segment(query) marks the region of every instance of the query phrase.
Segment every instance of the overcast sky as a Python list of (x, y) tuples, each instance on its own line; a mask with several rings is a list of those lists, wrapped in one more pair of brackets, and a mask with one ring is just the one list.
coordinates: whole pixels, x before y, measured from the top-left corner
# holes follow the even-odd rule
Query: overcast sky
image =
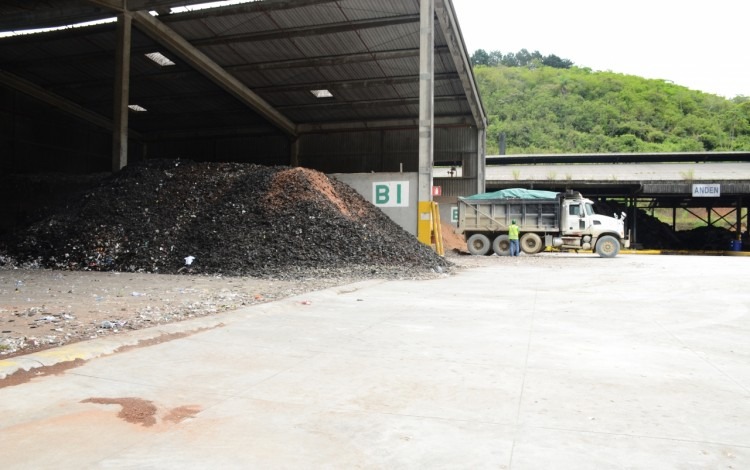
[(571, 60), (578, 66), (650, 78), (669, 80), (686, 87), (731, 98), (738, 95), (750, 96), (750, 1), (746, 0), (566, 0), (452, 0), (469, 54), (480, 48), (487, 51), (516, 52), (523, 48)]

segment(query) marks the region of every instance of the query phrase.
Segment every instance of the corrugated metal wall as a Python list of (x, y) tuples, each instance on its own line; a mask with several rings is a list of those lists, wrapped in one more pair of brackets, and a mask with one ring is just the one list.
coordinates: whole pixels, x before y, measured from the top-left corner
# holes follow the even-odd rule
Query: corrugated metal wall
[(465, 178), (456, 177), (452, 178), (433, 178), (433, 185), (441, 187), (443, 196), (451, 196), (462, 197), (477, 194), (477, 178)]
[[(111, 132), (91, 125), (59, 111), (24, 94), (0, 87), (0, 169), (10, 172), (38, 171), (41, 167), (50, 172), (57, 171), (75, 173), (111, 171)], [(393, 172), (418, 172), (418, 130), (414, 128), (315, 133), (300, 136), (299, 164), (328, 173)], [(288, 138), (281, 134), (261, 136), (232, 136), (160, 140), (143, 145), (131, 138), (129, 145), (129, 164), (147, 158), (189, 159), (199, 161), (233, 161), (272, 165), (288, 165), (291, 161), (291, 144)], [(463, 127), (435, 128), (434, 163), (439, 164), (477, 159), (477, 129)]]
[(436, 165), (443, 163), (458, 162), (463, 162), (466, 158), (476, 160), (477, 156), (477, 128), (435, 128), (434, 161)]
[(147, 147), (147, 155), (148, 159), (163, 158), (174, 159), (178, 158), (199, 161), (228, 161), (261, 164), (266, 165), (288, 165), (290, 161), (290, 143), (286, 137), (279, 135), (275, 136), (237, 136), (218, 138), (187, 139), (163, 141), (149, 143)]
[[(418, 171), (418, 130), (414, 128), (316, 134), (302, 135), (300, 142), (300, 161), (301, 165), (329, 173), (388, 172), (398, 171), (413, 172)], [(460, 162), (467, 158), (477, 159), (477, 132), (475, 128), (435, 128), (434, 159), (435, 164), (447, 162)]]
[[(111, 167), (112, 142), (110, 132), (89, 124), (20, 93), (0, 87), (0, 169), (5, 172), (12, 173), (39, 172), (41, 168), (45, 172), (81, 173), (108, 171)], [(140, 149), (133, 143), (133, 155), (139, 155)]]

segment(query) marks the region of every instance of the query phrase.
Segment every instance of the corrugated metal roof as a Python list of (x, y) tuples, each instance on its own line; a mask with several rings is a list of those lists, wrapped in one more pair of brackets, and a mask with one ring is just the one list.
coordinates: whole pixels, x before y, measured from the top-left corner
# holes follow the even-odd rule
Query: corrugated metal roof
[[(266, 0), (236, 6), (153, 17), (161, 32), (155, 34), (137, 13), (133, 17), (131, 64), (130, 103), (142, 103), (148, 112), (131, 114), (131, 128), (144, 135), (157, 135), (167, 129), (252, 125), (269, 128), (262, 109), (250, 107), (211, 78), (206, 70), (195, 64), (195, 56), (203, 54), (231, 79), (236, 80), (251, 94), (255, 94), (295, 124), (353, 121), (360, 127), (363, 122), (414, 119), (418, 117), (419, 79), (419, 1), (394, 0), (301, 0), (297, 2)], [(107, 117), (112, 115), (116, 27), (115, 23), (56, 32), (0, 39), (0, 69)], [(473, 76), (460, 75), (471, 68), (466, 63), (456, 66), (457, 52), (448, 48), (440, 20), (435, 20), (435, 75), (455, 74), (435, 80), (435, 116), (463, 117), (474, 127), (484, 127), (484, 116), (477, 96), (466, 96), (462, 80), (473, 82)], [(7, 30), (30, 24), (63, 24), (78, 19), (112, 16), (117, 13), (83, 0), (62, 0), (58, 2), (35, 2), (23, 5), (0, 3), (0, 29)], [(127, 5), (168, 11), (169, 7), (198, 2), (191, 0), (131, 0)], [(175, 62), (175, 66), (159, 67), (143, 55), (160, 51)], [(334, 97), (327, 100), (315, 99), (305, 86), (330, 87)]]
[(268, 13), (268, 17), (272, 20), (277, 29), (281, 29), (296, 28), (313, 25), (322, 25), (347, 21), (351, 19), (346, 17), (338, 6), (334, 3), (330, 3), (309, 7), (304, 7)]

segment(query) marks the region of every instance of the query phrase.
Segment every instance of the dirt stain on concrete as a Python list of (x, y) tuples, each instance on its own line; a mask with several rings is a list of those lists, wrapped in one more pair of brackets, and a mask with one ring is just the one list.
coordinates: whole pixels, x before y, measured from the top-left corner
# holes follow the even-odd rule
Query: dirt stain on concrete
[(164, 334), (153, 338), (143, 340), (139, 340), (137, 344), (133, 345), (127, 345), (117, 348), (113, 353), (119, 353), (129, 351), (135, 349), (156, 345), (174, 340), (191, 336), (199, 333), (217, 328), (224, 327), (225, 323), (220, 323), (213, 326), (201, 328), (186, 332), (180, 332)]
[(0, 389), (5, 387), (18, 385), (26, 383), (37, 377), (42, 377), (52, 375), (61, 375), (66, 371), (73, 368), (78, 367), (86, 363), (86, 361), (82, 359), (78, 359), (71, 361), (67, 361), (48, 366), (39, 367), (28, 370), (19, 370), (11, 374), (0, 380)]
[(186, 419), (193, 418), (202, 410), (200, 406), (194, 405), (186, 405), (177, 407), (170, 410), (167, 415), (163, 417), (163, 421), (171, 422), (176, 424), (181, 422)]
[(127, 397), (123, 398), (89, 398), (81, 401), (81, 403), (91, 403), (109, 405), (113, 404), (122, 406), (118, 417), (130, 423), (139, 424), (145, 427), (153, 426), (157, 422), (155, 417), (157, 409), (153, 402), (138, 398)]

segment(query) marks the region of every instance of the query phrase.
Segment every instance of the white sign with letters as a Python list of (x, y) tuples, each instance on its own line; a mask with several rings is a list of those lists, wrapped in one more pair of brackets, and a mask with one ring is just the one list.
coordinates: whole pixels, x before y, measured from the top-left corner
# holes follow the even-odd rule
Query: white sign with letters
[(720, 197), (720, 184), (692, 184), (692, 197)]
[(373, 183), (373, 204), (379, 207), (409, 207), (409, 181), (399, 181), (397, 182), (377, 182)]

